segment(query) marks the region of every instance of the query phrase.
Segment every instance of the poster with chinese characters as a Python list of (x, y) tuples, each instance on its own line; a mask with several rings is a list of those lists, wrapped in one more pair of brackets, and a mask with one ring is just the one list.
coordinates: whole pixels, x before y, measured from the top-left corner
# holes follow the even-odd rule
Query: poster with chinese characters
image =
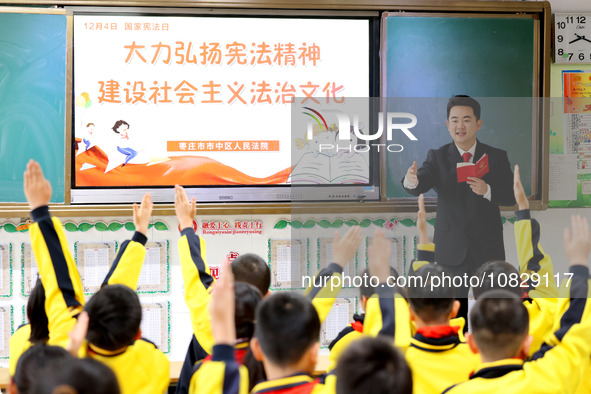
[[(591, 206), (591, 71), (563, 71), (562, 76), (563, 99), (562, 104), (562, 111), (551, 114), (551, 121), (558, 116), (562, 116), (562, 149), (557, 149), (550, 154), (549, 179), (549, 207), (586, 207)], [(554, 121), (555, 129), (559, 128), (556, 121)]]
[(237, 18), (180, 16), (74, 15), (75, 182), (77, 187), (161, 186), (178, 184), (189, 185), (254, 185), (287, 183), (296, 159), (292, 155), (292, 136), (290, 124), (290, 103), (294, 97), (304, 98), (303, 106), (320, 104), (325, 100), (340, 100), (345, 97), (369, 97), (369, 21), (359, 19), (283, 18)]

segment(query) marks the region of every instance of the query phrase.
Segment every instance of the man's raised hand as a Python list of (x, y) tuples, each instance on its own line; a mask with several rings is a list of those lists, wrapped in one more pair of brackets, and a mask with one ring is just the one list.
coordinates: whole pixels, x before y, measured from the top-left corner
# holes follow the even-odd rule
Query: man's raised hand
[(418, 180), (417, 173), (418, 172), (417, 167), (417, 162), (413, 160), (413, 163), (411, 167), (407, 170), (406, 176), (406, 180), (408, 184), (412, 185), (416, 185), (418, 184)]

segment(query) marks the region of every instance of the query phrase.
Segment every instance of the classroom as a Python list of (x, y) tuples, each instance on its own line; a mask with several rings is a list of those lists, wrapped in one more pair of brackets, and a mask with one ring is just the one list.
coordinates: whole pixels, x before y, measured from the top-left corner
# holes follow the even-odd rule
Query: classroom
[[(561, 280), (570, 270), (562, 236), (575, 214), (591, 220), (591, 138), (583, 112), (591, 109), (591, 90), (579, 82), (591, 77), (591, 53), (582, 42), (591, 37), (591, 3), (587, 0), (511, 1), (313, 1), (271, 2), (264, 0), (202, 2), (194, 0), (155, 1), (37, 0), (28, 2), (6, 1), (0, 7), (0, 389), (6, 390), (9, 380), (9, 339), (27, 320), (26, 306), (39, 274), (32, 240), (33, 218), (23, 190), (23, 175), (30, 159), (38, 161), (53, 190), (48, 210), (61, 221), (87, 303), (100, 288), (113, 263), (136, 229), (133, 206), (149, 192), (154, 205), (149, 221), (145, 257), (136, 290), (142, 309), (141, 334), (160, 349), (170, 362), (170, 392), (174, 392), (194, 329), (185, 296), (179, 239), (184, 235), (175, 210), (175, 183), (183, 186), (189, 199), (196, 197), (196, 215), (191, 225), (207, 247), (206, 259), (212, 278), (218, 279), (224, 262), (251, 253), (261, 256), (271, 271), (270, 293), (304, 292), (315, 274), (332, 263), (335, 231), (342, 237), (355, 226), (360, 226), (360, 244), (337, 286), (342, 288), (320, 328), (317, 374), (329, 369), (329, 345), (363, 308), (359, 294), (362, 273), (368, 266), (376, 229), (382, 229), (391, 248), (390, 267), (406, 275), (418, 257), (417, 199), (402, 181), (415, 160), (419, 168), (431, 150), (451, 142), (446, 127), (445, 109), (451, 96), (470, 95), (482, 104), (482, 125), (477, 140), (505, 151), (512, 170), (517, 163), (532, 215), (539, 223), (539, 243), (554, 262), (551, 276)], [(499, 206), (505, 261), (518, 267), (520, 251), (516, 241), (517, 205)], [(446, 239), (436, 233), (438, 194), (433, 190), (424, 192), (428, 238)], [(324, 276), (323, 284), (330, 289), (336, 277)], [(578, 30), (570, 29), (569, 18), (578, 18)], [(380, 142), (385, 145), (365, 150), (358, 147)]]

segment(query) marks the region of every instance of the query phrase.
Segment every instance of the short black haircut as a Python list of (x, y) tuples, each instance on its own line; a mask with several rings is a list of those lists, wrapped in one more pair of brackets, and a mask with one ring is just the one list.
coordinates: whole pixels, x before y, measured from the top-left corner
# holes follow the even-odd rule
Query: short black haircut
[(45, 308), (45, 290), (41, 281), (38, 277), (36, 283), (32, 290), (26, 305), (26, 314), (30, 324), (31, 333), (30, 334), (29, 341), (33, 343), (45, 343), (49, 339), (48, 320)]
[(240, 281), (248, 283), (258, 288), (262, 295), (266, 295), (270, 287), (271, 277), (270, 270), (266, 262), (261, 257), (256, 254), (250, 253), (246, 253), (238, 256), (231, 264), (233, 273), (236, 281)]
[(254, 334), (254, 330), (256, 318), (256, 308), (262, 299), (262, 295), (258, 289), (252, 285), (244, 282), (235, 282), (235, 315), (236, 337), (239, 339), (250, 339)]
[[(521, 282), (519, 272), (516, 267), (505, 261), (501, 260), (491, 260), (484, 264), (476, 271), (475, 276), (480, 278), (479, 286), (472, 288), (474, 297), (477, 299), (486, 292), (492, 290), (499, 290), (503, 289), (514, 293), (517, 297), (521, 297), (523, 294), (523, 290), (520, 286)], [(511, 280), (511, 278), (517, 278), (517, 281)], [(499, 286), (505, 283), (504, 287)]]
[(96, 360), (89, 358), (78, 359), (70, 358), (52, 364), (49, 368), (45, 369), (41, 377), (34, 386), (32, 394), (50, 394), (55, 393), (56, 388), (69, 388), (74, 390), (64, 390), (64, 392), (75, 392), (78, 394), (120, 394), (120, 389), (119, 384), (115, 374), (108, 366)]
[(415, 273), (408, 277), (406, 291), (409, 303), (414, 312), (427, 324), (436, 323), (448, 318), (453, 308), (453, 304), (456, 296), (456, 290), (451, 281), (442, 280), (442, 278), (447, 277), (451, 278), (440, 265), (434, 264), (427, 264), (418, 269)]
[(89, 318), (89, 323), (88, 332), (86, 337), (89, 343), (102, 349), (112, 351), (121, 349), (133, 343), (139, 331), (142, 317), (141, 305), (137, 294), (127, 286), (117, 284), (103, 287), (89, 300), (84, 309), (88, 312)]
[[(367, 280), (363, 280), (360, 287), (359, 286), (360, 297), (364, 297), (369, 298), (375, 293), (375, 291), (379, 286), (375, 287), (371, 285), (369, 269), (365, 269), (362, 273), (362, 278), (367, 278)], [(390, 276), (396, 280), (399, 275), (397, 271), (392, 267), (390, 267)]]
[(472, 332), (477, 345), (481, 352), (487, 359), (496, 360), (515, 357), (523, 341), (529, 330), (529, 315), (520, 298), (506, 290), (491, 290), (481, 295), (470, 311), (470, 320)]
[(257, 312), (257, 322), (255, 330), (255, 336), (258, 340), (265, 355), (270, 361), (279, 366), (285, 367), (293, 365), (299, 361), (310, 347), (319, 341), (320, 325), (319, 317), (312, 303), (306, 298), (298, 294), (286, 292), (281, 292), (273, 294), (261, 303)]
[(391, 343), (382, 338), (367, 337), (355, 341), (346, 349), (340, 357), (335, 371), (336, 379), (336, 391), (340, 394), (369, 393), (382, 394), (393, 393), (412, 394), (412, 376), (411, 371), (405, 359), (398, 350), (393, 347)]
[(16, 386), (19, 394), (30, 393), (35, 382), (40, 380), (40, 376), (44, 370), (46, 368), (60, 360), (73, 358), (64, 348), (56, 346), (52, 346), (44, 344), (36, 344), (25, 351), (19, 358), (13, 378), (13, 382)]
[(473, 98), (466, 95), (457, 95), (449, 99), (447, 106), (447, 119), (449, 119), (451, 109), (456, 106), (467, 106), (472, 108), (476, 120), (480, 120), (481, 114), (481, 107), (478, 101)]

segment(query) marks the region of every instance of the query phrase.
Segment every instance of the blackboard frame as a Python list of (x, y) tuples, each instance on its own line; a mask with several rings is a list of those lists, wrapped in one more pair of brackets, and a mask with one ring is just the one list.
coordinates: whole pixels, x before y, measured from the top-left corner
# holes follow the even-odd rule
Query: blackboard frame
[[(388, 94), (387, 79), (387, 56), (384, 55), (387, 44), (387, 35), (386, 22), (388, 17), (414, 18), (459, 18), (464, 19), (475, 18), (516, 19), (532, 19), (534, 32), (533, 47), (532, 94), (534, 115), (532, 121), (532, 141), (531, 194), (528, 196), (532, 210), (540, 210), (548, 208), (548, 160), (549, 138), (549, 115), (547, 102), (536, 98), (549, 96), (549, 88), (548, 74), (549, 66), (549, 17), (545, 10), (519, 13), (515, 14), (492, 12), (460, 12), (448, 13), (426, 12), (386, 12), (382, 14), (381, 49), (381, 82), (382, 112), (387, 113), (386, 103)], [(404, 197), (394, 196), (388, 192), (388, 156), (384, 153), (380, 156), (381, 201), (393, 204), (398, 211), (416, 211), (416, 198), (409, 195)], [(434, 211), (437, 204), (437, 197), (426, 197), (425, 201), (427, 210)], [(416, 157), (419, 166), (424, 157)], [(512, 210), (512, 207), (505, 207), (504, 210)]]
[[(541, 97), (548, 97), (550, 89), (549, 79), (550, 73), (551, 11), (549, 1), (527, 1), (523, 2), (507, 1), (464, 1), (442, 2), (437, 0), (401, 1), (379, 1), (369, 4), (359, 0), (347, 0), (337, 4), (329, 0), (308, 0), (286, 3), (263, 0), (249, 0), (245, 1), (223, 0), (205, 2), (194, 0), (175, 0), (164, 3), (154, 0), (121, 1), (59, 0), (55, 1), (37, 0), (28, 1), (27, 5), (53, 7), (51, 8), (25, 8), (20, 0), (6, 0), (0, 8), (0, 12), (41, 13), (49, 12), (64, 13), (68, 14), (68, 34), (67, 51), (68, 67), (71, 67), (72, 51), (72, 9), (95, 9), (105, 7), (137, 11), (149, 6), (152, 11), (177, 13), (194, 12), (197, 8), (217, 13), (233, 12), (256, 13), (279, 13), (285, 15), (299, 13), (325, 11), (378, 11), (397, 10), (407, 12), (456, 12), (501, 13), (512, 15), (524, 13), (533, 13), (539, 15), (540, 31), (536, 43), (540, 50), (539, 79)], [(71, 142), (70, 137), (71, 123), (71, 70), (68, 70), (66, 100), (66, 156), (64, 160), (66, 184), (65, 204), (52, 204), (52, 211), (58, 216), (86, 216), (90, 215), (111, 216), (130, 215), (132, 210), (129, 206), (103, 205), (72, 206), (70, 202), (70, 171), (65, 160), (70, 156)], [(338, 212), (377, 212), (410, 211), (416, 210), (416, 202), (412, 198), (407, 201), (389, 201), (357, 203), (306, 203), (306, 211), (323, 213)], [(273, 203), (269, 204), (203, 204), (200, 208), (200, 214), (235, 214), (239, 213), (276, 214), (290, 213), (292, 208), (290, 203)], [(541, 131), (543, 135), (538, 141), (537, 151), (541, 159), (540, 175), (536, 180), (541, 186), (540, 195), (534, 196), (531, 205), (532, 209), (546, 209), (548, 198), (548, 111), (545, 107), (541, 116)], [(0, 217), (26, 217), (30, 214), (27, 205), (23, 203), (0, 203)], [(174, 215), (174, 207), (170, 204), (156, 206), (154, 213), (158, 215)], [(432, 200), (429, 208), (434, 207)]]

